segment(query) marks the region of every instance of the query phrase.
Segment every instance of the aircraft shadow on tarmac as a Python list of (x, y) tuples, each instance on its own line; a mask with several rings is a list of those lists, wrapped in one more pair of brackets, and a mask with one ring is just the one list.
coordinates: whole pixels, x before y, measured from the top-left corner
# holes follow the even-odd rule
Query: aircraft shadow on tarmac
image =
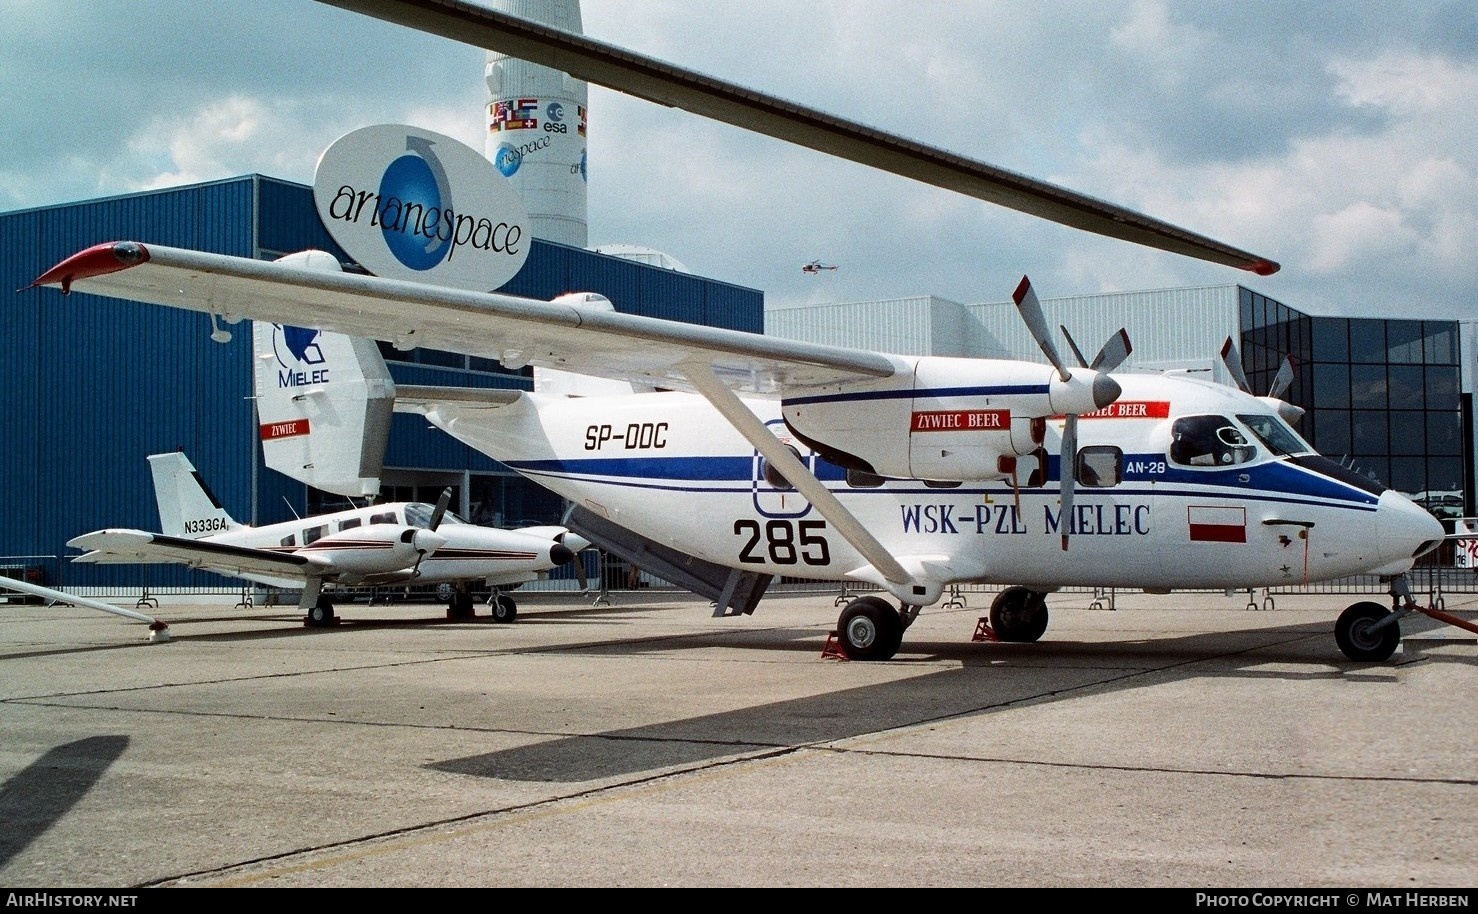
[[(1344, 661), (1331, 642), (1326, 652), (1309, 646), (1309, 641), (1329, 639), (1328, 632), (1303, 625), (1131, 641), (1083, 642), (1045, 640), (1036, 644), (986, 644), (967, 642), (909, 642), (891, 663), (918, 664), (957, 661), (962, 665), (900, 680), (634, 728), (564, 738), (429, 764), (428, 768), (457, 774), (530, 782), (576, 782), (654, 774), (712, 762), (725, 757), (788, 753), (796, 748), (950, 718), (996, 712), (1029, 702), (1064, 701), (1085, 693), (1163, 684), (1169, 679), (1217, 677), (1383, 681), (1397, 684), (1392, 668), (1416, 659), (1403, 659), (1375, 667)], [(815, 630), (793, 630), (783, 645), (774, 643), (787, 632), (768, 629), (764, 646), (725, 640), (736, 649), (818, 651)], [(640, 654), (655, 648), (652, 642), (607, 643), (563, 647), (564, 652)], [(678, 646), (720, 645), (709, 632), (661, 639), (663, 652)]]
[(121, 734), (90, 737), (52, 748), (0, 786), (0, 822), (5, 824), (0, 831), (0, 869), (59, 820), (92, 789), (111, 765), (120, 758), (129, 744), (129, 738)]

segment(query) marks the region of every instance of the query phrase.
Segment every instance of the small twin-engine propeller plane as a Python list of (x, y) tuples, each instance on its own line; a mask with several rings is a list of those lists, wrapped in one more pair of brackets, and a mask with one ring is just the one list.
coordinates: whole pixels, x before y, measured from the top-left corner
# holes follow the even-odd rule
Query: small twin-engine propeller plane
[[(1030, 284), (1023, 278), (1013, 297), (1048, 362), (911, 356), (813, 344), (613, 312), (595, 293), (573, 293), (548, 302), (345, 272), (334, 258), (308, 252), (272, 263), (124, 240), (87, 248), (43, 273), (33, 284), (201, 311), (232, 323), (243, 319), (489, 358), (536, 369), (535, 392), (399, 389), (394, 402), (573, 502), (565, 523), (596, 545), (715, 601), (715, 614), (751, 613), (774, 575), (874, 584), (900, 605), (866, 594), (845, 605), (838, 620), (838, 645), (849, 659), (889, 659), (920, 610), (960, 583), (1000, 584), (988, 621), (998, 640), (1036, 641), (1047, 627), (1046, 595), (1068, 585), (1152, 590), (1276, 587), (1365, 573), (1392, 577), (1393, 606), (1356, 602), (1335, 623), (1336, 641), (1348, 657), (1384, 661), (1400, 643), (1399, 619), (1417, 608), (1403, 574), (1444, 539), (1440, 522), (1414, 503), (1323, 458), (1289, 426), (1276, 399), (1184, 376), (1120, 371), (1130, 341), (1116, 334), (1093, 359), (1061, 357)], [(587, 38), (472, 5), (441, 0), (323, 0), (334, 5), (554, 67), (581, 79), (1094, 233), (1267, 275), (1279, 269), (1275, 262), (1134, 211)], [(573, 397), (537, 390), (542, 369), (627, 381), (634, 392)]]
[[(253, 528), (231, 519), (184, 453), (173, 452), (148, 456), (164, 534), (128, 529), (107, 529), (76, 536), (67, 545), (86, 551), (72, 561), (90, 563), (177, 563), (272, 586), (303, 588), (299, 605), (309, 626), (329, 625), (338, 620), (324, 583), (357, 586), (482, 581), (495, 588), (535, 580), (543, 573), (571, 561), (577, 551), (589, 545), (558, 526), (507, 530), (471, 524), (447, 510), (451, 491), (446, 490), (436, 505), (416, 502), (384, 503)], [(470, 589), (455, 588), (447, 609), (450, 618), (469, 618), (474, 611)], [(505, 594), (495, 593), (490, 612), (495, 621), (513, 622), (517, 604)]]

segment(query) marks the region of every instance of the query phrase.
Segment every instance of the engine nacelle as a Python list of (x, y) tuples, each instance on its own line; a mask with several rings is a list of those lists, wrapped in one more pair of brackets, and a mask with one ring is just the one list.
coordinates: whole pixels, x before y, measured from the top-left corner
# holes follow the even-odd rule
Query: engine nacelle
[(321, 563), (325, 563), (338, 573), (351, 577), (391, 573), (413, 568), (421, 557), (445, 545), (447, 537), (429, 529), (393, 524), (372, 524), (327, 536), (297, 549), (297, 554), (311, 556)]
[(1074, 369), (1069, 380), (1063, 381), (1052, 367), (1029, 362), (924, 356), (915, 362), (913, 373), (839, 392), (786, 398), (781, 411), (792, 432), (826, 459), (839, 465), (890, 477), (961, 481), (1003, 479), (1012, 475), (1017, 457), (1038, 451), (1045, 434), (1045, 418), (1069, 412), (1081, 413), (1104, 407), (1118, 396), (1117, 384), (1105, 375), (1085, 369)]

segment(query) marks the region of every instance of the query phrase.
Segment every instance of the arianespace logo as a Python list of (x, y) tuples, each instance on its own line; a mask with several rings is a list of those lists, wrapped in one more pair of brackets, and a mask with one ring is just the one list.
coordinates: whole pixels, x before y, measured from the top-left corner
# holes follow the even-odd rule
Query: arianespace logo
[(328, 382), (329, 369), (325, 365), (326, 359), (317, 341), (320, 334), (320, 330), (273, 324), (272, 349), (279, 367), (277, 377), (279, 389)]
[(453, 138), (403, 125), (380, 125), (351, 132), (331, 145), (320, 158), (314, 184), (315, 204), (328, 232), (363, 266), (379, 275), (484, 291), (502, 286), (521, 268), (530, 247), (529, 217), (517, 194), (481, 154)]

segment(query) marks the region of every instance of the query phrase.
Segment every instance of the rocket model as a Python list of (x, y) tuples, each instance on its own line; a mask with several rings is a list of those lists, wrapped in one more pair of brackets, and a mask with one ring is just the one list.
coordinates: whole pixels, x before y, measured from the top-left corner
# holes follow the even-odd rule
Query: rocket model
[[(530, 213), (533, 234), (539, 238), (585, 249), (587, 244), (586, 139), (587, 84), (562, 72), (495, 52), (487, 53), (486, 84), (488, 89), (486, 155), (513, 185)], [(579, 0), (491, 0), (490, 8), (565, 31), (583, 34)]]

